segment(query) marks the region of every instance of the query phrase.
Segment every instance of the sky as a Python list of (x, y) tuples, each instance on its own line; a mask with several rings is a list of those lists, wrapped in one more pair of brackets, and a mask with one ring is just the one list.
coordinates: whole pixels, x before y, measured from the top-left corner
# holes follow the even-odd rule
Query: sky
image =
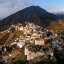
[(16, 12), (25, 8), (29, 6), (35, 5), (36, 6), (40, 6), (40, 7), (45, 9), (46, 10), (50, 12), (52, 12), (56, 11), (54, 12), (61, 11), (59, 12), (64, 11), (64, 0), (0, 0), (0, 18), (3, 18), (8, 16)]

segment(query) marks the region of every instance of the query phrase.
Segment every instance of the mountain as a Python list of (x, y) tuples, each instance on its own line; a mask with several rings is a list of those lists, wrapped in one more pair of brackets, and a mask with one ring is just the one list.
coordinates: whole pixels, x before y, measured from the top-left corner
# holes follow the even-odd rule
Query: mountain
[(64, 13), (57, 13), (59, 14), (54, 14), (56, 15), (58, 19), (64, 19)]
[(55, 14), (57, 17), (57, 19), (64, 19), (64, 10), (51, 10), (48, 12)]
[(13, 24), (22, 23), (24, 23), (26, 21), (30, 22), (34, 22), (34, 23), (42, 26), (46, 26), (52, 21), (56, 21), (57, 19), (57, 18), (54, 14), (50, 13), (43, 9), (38, 6), (32, 6), (28, 7), (13, 14), (2, 20), (0, 20), (0, 29), (6, 28)]
[(4, 18), (2, 17), (0, 17), (0, 20)]

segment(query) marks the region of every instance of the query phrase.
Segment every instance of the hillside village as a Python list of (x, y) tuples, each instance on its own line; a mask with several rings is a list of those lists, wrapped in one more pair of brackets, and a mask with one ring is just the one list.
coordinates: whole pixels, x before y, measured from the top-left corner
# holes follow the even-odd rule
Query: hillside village
[(30, 61), (36, 59), (34, 58), (43, 57), (37, 60), (35, 61), (41, 61), (42, 59), (42, 58), (49, 59), (54, 59), (56, 62), (56, 60), (54, 56), (54, 51), (59, 51), (57, 52), (64, 51), (64, 38), (59, 32), (57, 33), (53, 32), (55, 31), (49, 30), (48, 30), (40, 26), (36, 25), (33, 23), (26, 22), (23, 24), (19, 23), (15, 25), (11, 25), (10, 28), (9, 28), (6, 30), (5, 31), (1, 31), (0, 34), (1, 35), (0, 38), (0, 63), (12, 64), (14, 61), (21, 59), (21, 60)]

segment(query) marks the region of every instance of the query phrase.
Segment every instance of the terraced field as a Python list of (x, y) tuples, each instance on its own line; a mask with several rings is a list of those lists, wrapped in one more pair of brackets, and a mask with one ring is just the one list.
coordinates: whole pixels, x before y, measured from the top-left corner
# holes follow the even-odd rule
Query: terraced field
[(4, 44), (7, 40), (8, 39), (10, 34), (8, 33), (4, 34), (3, 34), (1, 39), (0, 40), (0, 44)]

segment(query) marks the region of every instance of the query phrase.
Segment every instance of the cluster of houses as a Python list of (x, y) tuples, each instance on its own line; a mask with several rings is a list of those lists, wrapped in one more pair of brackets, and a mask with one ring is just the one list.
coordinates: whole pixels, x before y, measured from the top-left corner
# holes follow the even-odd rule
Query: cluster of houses
[[(5, 52), (5, 55), (10, 49), (11, 51), (9, 52), (13, 53), (14, 51), (14, 49), (20, 49), (18, 50), (23, 49), (23, 53), (25, 53), (22, 55), (25, 55), (27, 60), (32, 60), (36, 57), (41, 56), (47, 56), (47, 57), (52, 59), (54, 56), (53, 50), (58, 49), (56, 50), (61, 51), (63, 49), (64, 43), (64, 39), (61, 34), (60, 36), (60, 33), (55, 33), (51, 30), (44, 29), (43, 27), (36, 25), (33, 23), (25, 22), (24, 26), (23, 24), (19, 24), (15, 26), (16, 25), (13, 25), (9, 28), (7, 32), (11, 32), (9, 31), (12, 30), (12, 32), (15, 30), (16, 31), (20, 30), (19, 31), (24, 33), (22, 34), (12, 42), (11, 43), (10, 45), (5, 45), (5, 44), (1, 46), (0, 44), (0, 53), (1, 55), (0, 54), (0, 59), (1, 61), (0, 62), (3, 61), (7, 62), (8, 57), (9, 57), (13, 56), (9, 53), (8, 55), (10, 56), (4, 55), (4, 53)], [(3, 50), (4, 52), (3, 53), (1, 53)], [(12, 27), (13, 29), (11, 29)], [(8, 50), (7, 48), (8, 46)]]

